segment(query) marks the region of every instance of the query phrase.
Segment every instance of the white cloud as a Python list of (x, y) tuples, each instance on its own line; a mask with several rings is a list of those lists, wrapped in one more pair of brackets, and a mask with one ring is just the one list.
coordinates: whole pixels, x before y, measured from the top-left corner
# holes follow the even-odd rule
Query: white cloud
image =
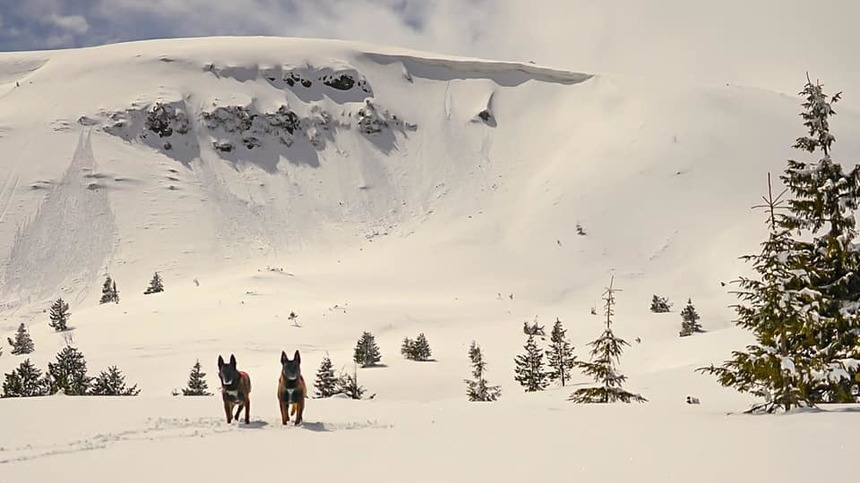
[(62, 15), (51, 14), (46, 20), (50, 23), (56, 26), (76, 34), (85, 34), (89, 29), (89, 25), (87, 21), (83, 16), (77, 15), (62, 16)]

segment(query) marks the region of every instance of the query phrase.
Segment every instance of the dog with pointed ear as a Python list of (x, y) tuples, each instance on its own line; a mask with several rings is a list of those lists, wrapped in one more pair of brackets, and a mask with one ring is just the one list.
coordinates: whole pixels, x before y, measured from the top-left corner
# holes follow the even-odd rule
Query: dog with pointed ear
[[(222, 398), (228, 425), (234, 419), (239, 420), (240, 414), (243, 408), (245, 411), (244, 424), (249, 424), (251, 382), (248, 374), (238, 370), (235, 356), (231, 354), (229, 362), (225, 363), (221, 354), (218, 358), (218, 373), (221, 384)], [(236, 407), (235, 415), (233, 415), (233, 408)]]
[(287, 425), (290, 421), (290, 416), (295, 415), (295, 425), (301, 424), (305, 402), (307, 395), (307, 388), (301, 372), (301, 359), (299, 350), (296, 350), (291, 361), (287, 355), (286, 352), (282, 351), (281, 358), (281, 371), (277, 393), (282, 419), (282, 424)]

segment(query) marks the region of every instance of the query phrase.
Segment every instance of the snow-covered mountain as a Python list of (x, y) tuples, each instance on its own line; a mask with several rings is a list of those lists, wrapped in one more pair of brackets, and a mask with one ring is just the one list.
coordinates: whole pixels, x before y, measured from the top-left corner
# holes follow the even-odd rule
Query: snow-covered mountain
[[(742, 423), (718, 424), (726, 411), (743, 409), (748, 401), (692, 370), (723, 359), (747, 340), (731, 323), (733, 298), (722, 285), (748, 269), (737, 257), (757, 249), (764, 236), (763, 214), (750, 209), (765, 191), (767, 172), (780, 173), (787, 158), (801, 155), (789, 146), (802, 132), (799, 98), (737, 86), (695, 86), (665, 78), (633, 79), (561, 71), (541, 66), (450, 57), (349, 42), (271, 38), (205, 38), (139, 42), (72, 50), (0, 54), (0, 329), (9, 335), (21, 322), (29, 325), (38, 350), (29, 356), (41, 369), (67, 341), (47, 327), (46, 307), (58, 296), (70, 301), (75, 341), (95, 371), (116, 363), (144, 392), (134, 401), (76, 400), (0, 401), (0, 406), (41, 418), (38, 411), (97, 411), (98, 428), (70, 425), (43, 450), (38, 447), (48, 422), (33, 430), (14, 422), (10, 443), (0, 438), (0, 470), (7, 463), (16, 476), (58, 477), (57, 469), (35, 463), (65, 453), (72, 468), (87, 463), (78, 451), (101, 426), (106, 435), (96, 449), (133, 439), (210, 436), (202, 447), (222, 457), (219, 401), (170, 397), (199, 357), (216, 387), (215, 358), (233, 352), (254, 378), (257, 427), (278, 430), (275, 391), (280, 350), (301, 349), (307, 378), (327, 352), (338, 367), (352, 368), (352, 348), (363, 331), (375, 332), (386, 368), (359, 371), (361, 380), (376, 397), (371, 402), (313, 401), (308, 412), (311, 430), (369, 430), (378, 446), (396, 451), (396, 435), (416, 441), (424, 453), (465, 431), (523, 431), (559, 439), (619, 420), (632, 425), (634, 443), (620, 446), (617, 478), (638, 472), (684, 482), (716, 462), (693, 452), (698, 432), (724, 430), (713, 439), (747, 463), (751, 476), (802, 475), (790, 462), (776, 471), (749, 458), (758, 439), (734, 436), (760, 434)], [(601, 331), (601, 294), (612, 274), (620, 288), (615, 327), (632, 344), (621, 361), (631, 387), (650, 399), (647, 408), (571, 408), (567, 388), (526, 395), (513, 380), (513, 356), (522, 351), (524, 321), (565, 321), (579, 356), (587, 359), (586, 343)], [(474, 339), (485, 349), (491, 382), (503, 385), (503, 400), (492, 406), (466, 404), (462, 379), (468, 376), (467, 347)], [(836, 109), (834, 158), (851, 165), (860, 153), (860, 112)], [(496, 442), (498, 453), (482, 449), (477, 457), (504, 463), (488, 474), (525, 476), (517, 447)], [(400, 340), (421, 332), (427, 333), (437, 362), (417, 364), (399, 357)], [(678, 311), (691, 297), (708, 332), (680, 340)], [(107, 273), (117, 281), (121, 303), (99, 305), (100, 287)], [(653, 294), (668, 296), (676, 309), (667, 315), (648, 311)], [(313, 433), (299, 433), (307, 445), (299, 454), (309, 456), (326, 446)], [(594, 474), (594, 452), (581, 447), (579, 474)], [(155, 271), (165, 278), (165, 293), (142, 295)], [(557, 460), (543, 471), (544, 481), (569, 481)], [(167, 466), (138, 473), (139, 477), (191, 475)], [(821, 419), (802, 414), (790, 428), (812, 431)], [(169, 459), (175, 451), (135, 442), (145, 454)], [(666, 429), (663, 449), (640, 452), (655, 433)], [(333, 447), (345, 449), (364, 436), (343, 431)], [(0, 372), (10, 372), (23, 358), (0, 356)], [(435, 454), (435, 477), (457, 459)], [(789, 431), (757, 420), (776, 441)], [(725, 481), (729, 474), (717, 470), (696, 481)], [(682, 404), (688, 393), (702, 397), (696, 408)], [(518, 421), (522, 412), (534, 413), (535, 427)], [(359, 451), (352, 466), (377, 460)], [(461, 450), (481, 444), (476, 436), (463, 440)], [(845, 420), (838, 413), (825, 419), (836, 427)], [(232, 442), (251, 440), (251, 434), (231, 434)], [(266, 442), (281, 444), (281, 435), (267, 433)], [(286, 319), (291, 311), (299, 315), (298, 327)], [(557, 426), (555, 413), (574, 428)], [(687, 459), (675, 467), (672, 452)], [(830, 445), (821, 451), (852, 451)], [(547, 454), (564, 459), (557, 447)]]

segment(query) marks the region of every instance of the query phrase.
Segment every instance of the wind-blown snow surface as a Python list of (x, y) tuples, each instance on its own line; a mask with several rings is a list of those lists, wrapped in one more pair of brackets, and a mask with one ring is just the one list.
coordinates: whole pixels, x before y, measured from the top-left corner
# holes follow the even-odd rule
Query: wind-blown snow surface
[[(736, 258), (755, 249), (764, 234), (761, 214), (748, 209), (765, 190), (766, 171), (780, 172), (794, 139), (803, 133), (796, 98), (738, 87), (704, 88), (656, 78), (653, 83), (564, 72), (536, 66), (458, 59), (343, 42), (258, 38), (221, 38), (133, 43), (87, 49), (0, 55), (0, 304), (0, 329), (9, 334), (22, 322), (29, 325), (38, 350), (29, 356), (41, 369), (66, 342), (47, 327), (46, 304), (60, 295), (71, 302), (74, 343), (86, 356), (92, 373), (116, 363), (144, 392), (137, 398), (52, 398), (0, 401), (0, 407), (17, 417), (0, 425), (0, 481), (114, 481), (119, 473), (131, 481), (295, 477), (331, 480), (379, 473), (381, 481), (459, 479), (567, 481), (584, 475), (615, 482), (632, 475), (646, 481), (797, 481), (847, 475), (848, 464), (807, 469), (802, 460), (842, 461), (859, 450), (857, 441), (842, 437), (853, 408), (766, 418), (732, 415), (750, 402), (692, 370), (723, 359), (748, 339), (730, 323), (732, 298), (720, 284), (747, 270)], [(548, 328), (561, 317), (582, 359), (601, 328), (599, 297), (611, 274), (620, 288), (615, 329), (632, 344), (621, 359), (630, 387), (651, 401), (643, 406), (581, 407), (565, 402), (571, 387), (526, 395), (513, 380), (513, 359), (523, 345), (522, 323), (536, 318)], [(304, 375), (310, 380), (326, 352), (338, 368), (350, 370), (353, 344), (366, 329), (376, 334), (386, 367), (358, 370), (372, 401), (310, 400), (304, 428), (281, 428), (275, 396), (280, 351), (302, 350)], [(215, 359), (234, 353), (253, 381), (251, 428), (226, 426), (218, 398), (173, 398), (198, 357), (216, 390)], [(469, 376), (467, 348), (474, 338), (484, 349), (490, 382), (503, 386), (502, 400), (491, 405), (465, 402), (463, 379)], [(849, 165), (860, 154), (858, 113), (837, 109), (835, 158)], [(401, 340), (425, 332), (437, 361), (417, 364), (398, 356)], [(678, 309), (692, 296), (707, 332), (680, 340)], [(102, 278), (106, 272), (117, 280), (121, 304), (97, 305)], [(676, 307), (669, 315), (648, 313), (651, 294), (667, 295)], [(142, 295), (154, 270), (165, 278), (166, 293)], [(0, 370), (8, 372), (24, 359), (5, 348)], [(700, 397), (700, 407), (683, 404), (688, 393)], [(299, 315), (299, 328), (286, 320), (291, 310)], [(816, 446), (785, 444), (798, 436)]]

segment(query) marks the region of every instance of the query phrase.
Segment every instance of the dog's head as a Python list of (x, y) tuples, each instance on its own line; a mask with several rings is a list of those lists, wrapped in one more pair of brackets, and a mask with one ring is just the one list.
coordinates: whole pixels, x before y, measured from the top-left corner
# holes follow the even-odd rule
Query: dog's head
[(225, 363), (222, 356), (219, 355), (218, 360), (218, 373), (222, 386), (229, 386), (239, 379), (239, 372), (236, 367), (236, 361), (235, 356), (231, 354), (229, 362)]
[(293, 358), (291, 361), (283, 350), (281, 355), (282, 373), (283, 377), (288, 380), (297, 380), (301, 375), (300, 363), (301, 363), (299, 350), (296, 350)]

